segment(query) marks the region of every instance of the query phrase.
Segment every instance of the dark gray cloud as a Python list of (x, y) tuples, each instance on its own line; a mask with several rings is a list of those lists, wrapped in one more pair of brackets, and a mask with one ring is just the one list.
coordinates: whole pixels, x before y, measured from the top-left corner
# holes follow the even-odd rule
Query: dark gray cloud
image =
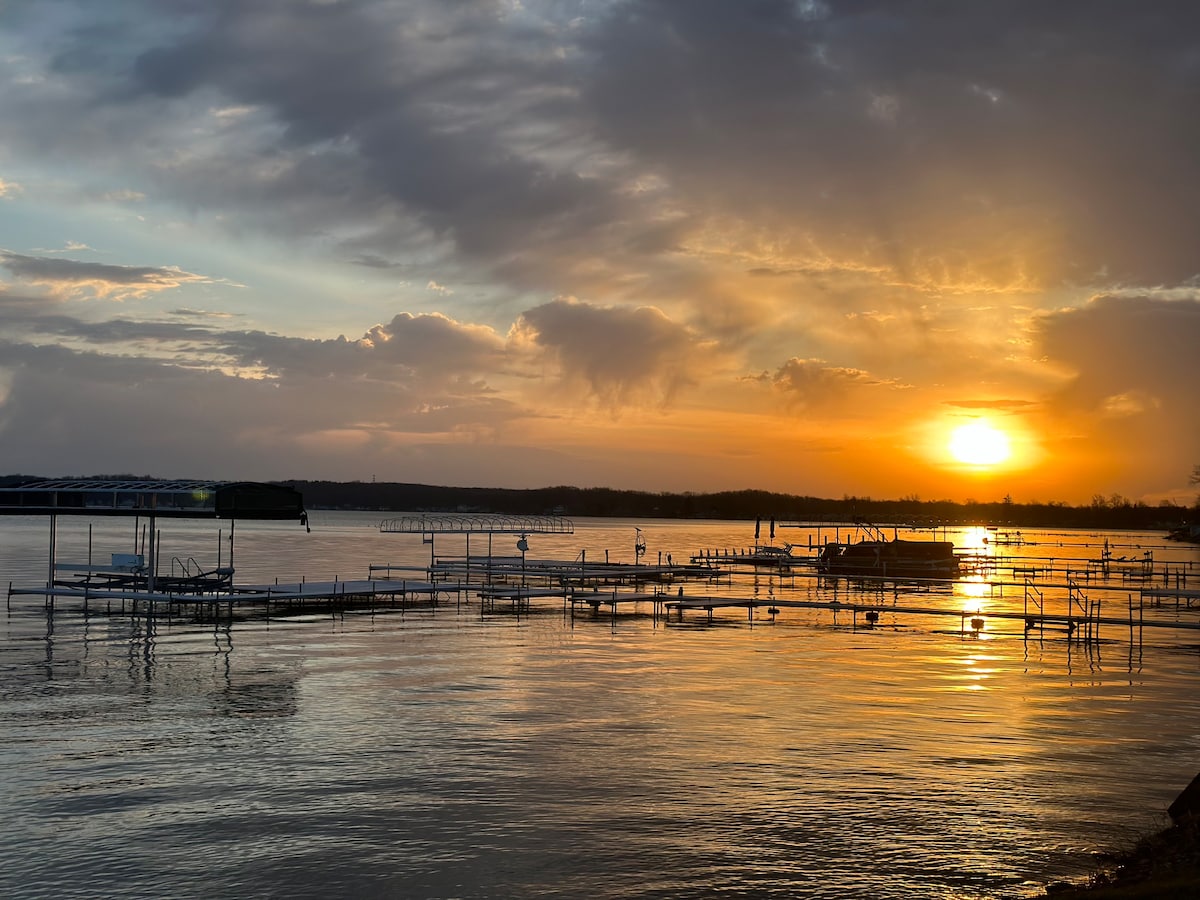
[[(76, 24), (44, 39), (59, 81), (52, 95), (25, 84), (3, 104), (24, 127), (7, 142), (89, 161), (98, 171), (134, 171), (195, 207), (239, 212), (238, 220), (319, 237), (353, 224), (356, 236), (344, 238), (347, 255), (382, 267), (449, 243), (458, 259), (562, 293), (580, 294), (578, 262), (599, 253), (632, 262), (660, 256), (714, 214), (807, 238), (836, 259), (868, 260), (920, 285), (978, 280), (1006, 286), (1027, 279), (1175, 283), (1197, 274), (1188, 228), (1199, 193), (1200, 123), (1190, 112), (1200, 99), (1200, 8), (1188, 3), (1054, 2), (943, 3), (630, 0), (606, 4), (462, 2), (317, 2), (214, 0), (163, 5), (130, 1), (74, 6)], [(661, 179), (658, 192), (628, 189), (646, 175)], [(648, 227), (667, 208), (672, 221)]]
[(6, 269), (17, 279), (28, 284), (40, 285), (59, 290), (86, 288), (99, 295), (135, 296), (177, 287), (183, 283), (205, 281), (203, 277), (170, 267), (123, 266), (58, 258), (28, 256), (0, 249), (0, 267)]
[(507, 353), (503, 338), (484, 326), (464, 325), (439, 314), (397, 314), (389, 323), (372, 326), (360, 339), (311, 339), (220, 327), (231, 317), (178, 309), (167, 320), (116, 318), (91, 321), (60, 312), (45, 312), (45, 302), (34, 296), (0, 290), (0, 320), (12, 332), (70, 340), (78, 345), (122, 351), (137, 346), (141, 354), (187, 366), (250, 369), (270, 376), (335, 377), (351, 380), (368, 375), (397, 383), (472, 383), (468, 380), (505, 370)]
[(275, 154), (281, 167), (269, 182), (258, 182), (258, 192), (285, 203), (289, 194), (308, 193), (307, 209), (328, 216), (413, 216), (436, 234), (449, 237), (465, 253), (487, 257), (513, 252), (539, 232), (544, 237), (606, 219), (604, 190), (553, 155), (519, 132), (543, 120), (554, 129), (573, 117), (558, 94), (572, 79), (547, 35), (500, 22), (502, 7), (494, 3), (297, 3), (274, 0), (251, 4), (212, 2), (188, 32), (147, 48), (132, 61), (129, 84), (132, 102), (147, 94), (168, 102), (207, 92), (264, 111), (282, 128), (270, 146), (255, 149)]
[(1090, 282), (1100, 276), (1151, 283), (1176, 282), (1198, 273), (1188, 223), (1200, 192), (1194, 161), (1200, 156), (1200, 122), (1187, 112), (1200, 100), (1200, 7), (1187, 3), (1057, 2), (831, 2), (811, 5), (812, 15), (796, 15), (796, 3), (646, 2), (617, 4), (603, 26), (586, 36), (595, 61), (583, 92), (604, 138), (667, 174), (691, 200), (761, 222), (764, 218), (805, 230), (827, 251), (859, 259), (866, 254), (914, 280), (935, 279), (944, 265), (961, 279), (968, 265), (1001, 284), (1025, 275)]
[(211, 341), (214, 335), (212, 330), (203, 326), (166, 322), (158, 322), (117, 318), (94, 322), (87, 322), (71, 316), (58, 314), (30, 316), (21, 319), (9, 318), (9, 322), (18, 323), (40, 334), (72, 338), (94, 345), (125, 344), (136, 342), (173, 343), (182, 341), (193, 342)]
[(488, 329), (476, 326), (465, 326), (442, 315), (415, 315), (403, 313), (394, 317), (388, 324), (373, 327), (364, 338), (377, 356), (419, 371), (447, 373), (475, 373), (493, 371), (502, 367), (505, 352), (502, 338)]
[(74, 295), (82, 288), (95, 295), (124, 297), (171, 288), (200, 278), (173, 268), (124, 266), (26, 255), (0, 249), (0, 266), (28, 287), (0, 287), (0, 323), (10, 341), (23, 334), (32, 344), (47, 336), (77, 347), (107, 348), (108, 352), (133, 353), (190, 367), (249, 369), (275, 376), (293, 374), (313, 377), (336, 376), (350, 379), (371, 374), (386, 380), (448, 383), (503, 368), (504, 340), (485, 326), (463, 325), (439, 314), (397, 314), (388, 324), (374, 326), (359, 340), (300, 338), (227, 327), (237, 314), (181, 309), (161, 314), (157, 319), (127, 317), (96, 319), (96, 309), (84, 304), (72, 306), (50, 302), (50, 298)]
[[(346, 370), (333, 375), (317, 366), (330, 347), (308, 347), (316, 361), (306, 373), (297, 368), (277, 378), (246, 378), (219, 370), (166, 364), (160, 358), (125, 356), (0, 340), (0, 471), (67, 473), (134, 470), (179, 477), (308, 477), (315, 471), (342, 478), (361, 477), (361, 465), (378, 472), (396, 472), (411, 453), (425, 460), (427, 473), (441, 470), (428, 464), (437, 445), (502, 437), (526, 412), (512, 403), (479, 390), (431, 391), (427, 383), (360, 377)], [(498, 451), (495, 468), (507, 467)]]
[(368, 375), (399, 383), (474, 383), (473, 392), (482, 389), (480, 383), (469, 379), (504, 369), (505, 350), (503, 340), (485, 327), (461, 325), (439, 314), (417, 315), (402, 313), (386, 324), (373, 326), (361, 339), (307, 339), (256, 332), (229, 331), (212, 334), (213, 346), (240, 366), (258, 368), (275, 375), (315, 377), (337, 376), (350, 379)]
[(566, 383), (580, 383), (604, 404), (615, 406), (631, 403), (668, 401), (680, 388), (696, 382), (712, 354), (696, 336), (655, 308), (601, 307), (571, 299), (559, 299), (525, 311), (513, 331), (520, 342), (532, 344), (552, 358)]

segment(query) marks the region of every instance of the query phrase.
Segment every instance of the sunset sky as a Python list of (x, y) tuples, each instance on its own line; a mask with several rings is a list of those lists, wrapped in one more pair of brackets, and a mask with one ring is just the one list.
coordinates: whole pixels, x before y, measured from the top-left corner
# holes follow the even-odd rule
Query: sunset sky
[(566, 484), (677, 492), (752, 488), (829, 497), (1089, 502), (1095, 494), (1192, 503), (1200, 439), (1200, 5), (1189, 3), (618, 0), (4, 0), (0, 19), (0, 474), (75, 475), (113, 473), (213, 479), (329, 479), (510, 487)]

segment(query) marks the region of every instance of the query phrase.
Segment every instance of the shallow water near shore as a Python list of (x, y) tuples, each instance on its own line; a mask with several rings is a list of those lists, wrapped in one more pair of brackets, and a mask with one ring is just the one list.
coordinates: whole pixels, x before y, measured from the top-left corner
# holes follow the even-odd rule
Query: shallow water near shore
[[(1121, 847), (1163, 824), (1166, 806), (1200, 769), (1200, 731), (1193, 702), (1200, 677), (1200, 633), (1167, 631), (1132, 635), (1117, 628), (1088, 645), (1053, 630), (1026, 637), (1019, 625), (962, 635), (959, 620), (885, 617), (885, 627), (862, 630), (823, 611), (783, 609), (773, 624), (736, 610), (668, 625), (647, 614), (573, 618), (552, 601), (521, 617), (445, 601), (435, 609), (317, 612), (205, 622), (83, 612), (64, 604), (47, 614), (40, 598), (17, 595), (0, 628), (0, 753), (7, 826), (0, 834), (0, 892), (5, 896), (243, 897), (247, 896), (486, 897), (1028, 897), (1052, 881), (1085, 877), (1098, 851)], [(317, 511), (311, 535), (292, 523), (237, 524), (238, 580), (364, 578), (369, 564), (423, 565), (432, 551), (418, 537), (378, 533), (379, 514)], [(647, 557), (753, 544), (753, 523), (584, 520), (573, 535), (532, 535), (531, 557), (634, 560), (635, 524), (649, 547)], [(0, 579), (34, 585), (45, 579), (47, 530), (42, 519), (0, 519)], [(1105, 538), (1134, 557), (1161, 535), (1024, 535), (1040, 556), (1096, 555)], [(211, 558), (229, 551), (214, 523), (163, 523), (165, 553)], [(129, 549), (128, 525), (97, 521), (89, 538), (96, 553)], [(815, 588), (762, 576), (737, 588), (768, 597), (809, 596)], [(59, 560), (87, 556), (87, 524), (58, 524)], [(938, 603), (998, 604), (958, 590)], [(1194, 547), (1154, 551), (1194, 561)], [(463, 552), (439, 536), (438, 553)]]

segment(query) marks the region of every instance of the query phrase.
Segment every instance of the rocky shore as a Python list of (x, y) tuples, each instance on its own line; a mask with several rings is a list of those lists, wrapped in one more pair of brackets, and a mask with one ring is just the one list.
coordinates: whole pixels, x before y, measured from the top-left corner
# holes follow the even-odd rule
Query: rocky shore
[(1172, 898), (1200, 897), (1200, 775), (1169, 808), (1172, 826), (1142, 839), (1129, 851), (1111, 855), (1085, 885), (1057, 884), (1047, 887), (1046, 896), (1056, 898), (1086, 898), (1090, 900), (1154, 900)]

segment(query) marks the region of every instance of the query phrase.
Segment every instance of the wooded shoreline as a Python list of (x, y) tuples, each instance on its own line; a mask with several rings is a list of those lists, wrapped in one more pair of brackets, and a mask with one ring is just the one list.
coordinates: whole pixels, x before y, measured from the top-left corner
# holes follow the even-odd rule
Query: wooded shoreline
[(705, 493), (661, 493), (562, 486), (531, 489), (472, 488), (384, 482), (342, 482), (289, 480), (280, 482), (301, 491), (308, 507), (406, 511), (498, 513), (520, 515), (557, 514), (566, 516), (746, 520), (773, 518), (780, 522), (848, 522), (863, 520), (878, 524), (900, 524), (921, 527), (984, 525), (1008, 528), (1046, 528), (1149, 529), (1168, 530), (1188, 521), (1200, 521), (1200, 509), (1172, 504), (1150, 505), (1128, 501), (1118, 496), (1096, 498), (1087, 506), (1073, 506), (1057, 502), (1018, 503), (1008, 499), (992, 502), (923, 501), (916, 498), (884, 500), (853, 496), (831, 499), (752, 490)]

